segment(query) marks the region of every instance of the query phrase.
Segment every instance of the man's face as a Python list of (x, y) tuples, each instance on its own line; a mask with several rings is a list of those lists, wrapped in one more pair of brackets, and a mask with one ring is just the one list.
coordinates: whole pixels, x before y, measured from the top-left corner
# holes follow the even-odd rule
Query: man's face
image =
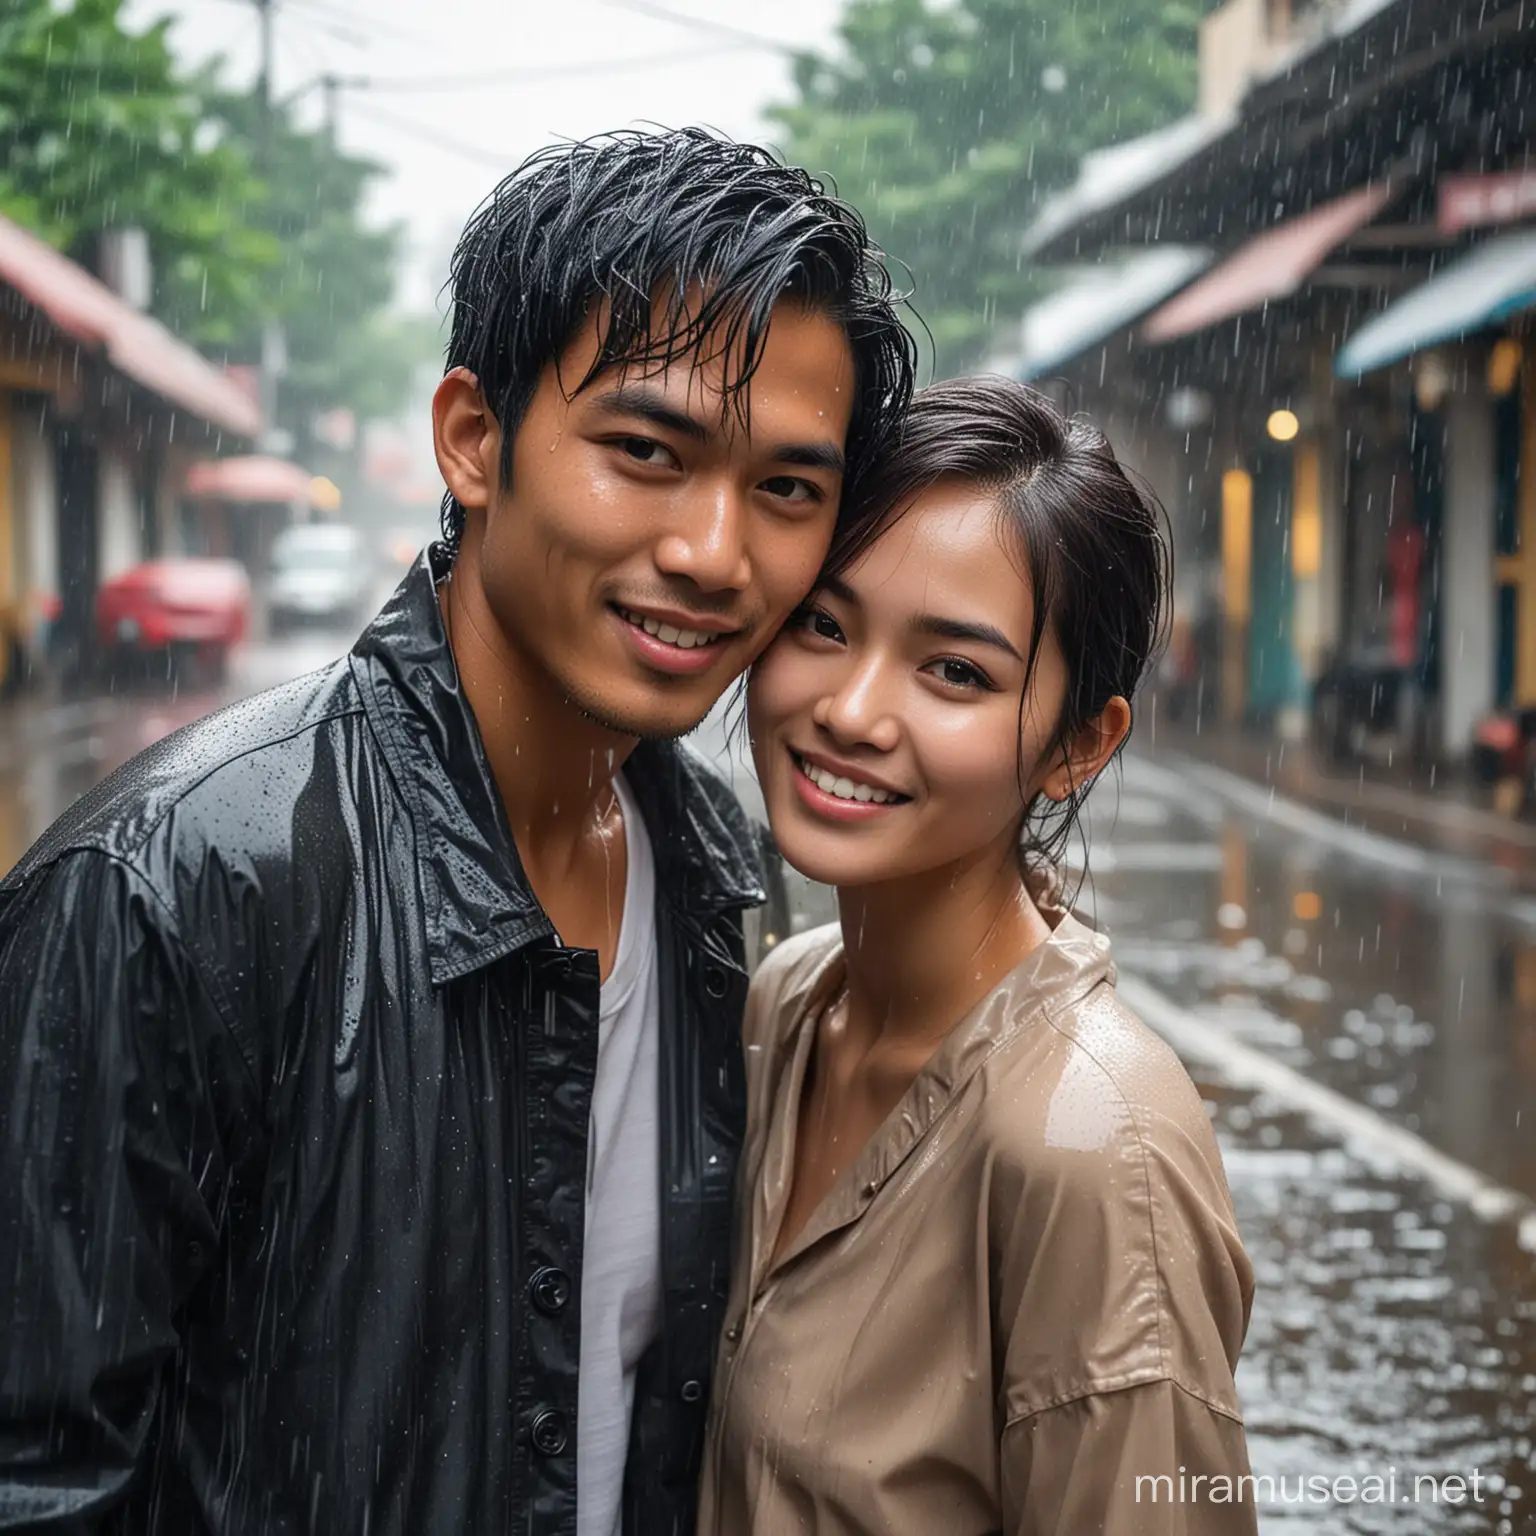
[(685, 357), (658, 371), (609, 370), (568, 400), (566, 390), (583, 377), (599, 346), (595, 320), (576, 336), (557, 366), (546, 368), (514, 440), (510, 486), (499, 484), (500, 439), (492, 421), (486, 435), (488, 494), (483, 538), (466, 537), (463, 558), (474, 558), (488, 605), (512, 653), (594, 720), (626, 736), (673, 737), (692, 729), (765, 646), (813, 582), (831, 540), (842, 487), (842, 462), (854, 384), (854, 362), (845, 334), (838, 323), (786, 300), (775, 312), (741, 410), (722, 399), (725, 359)]

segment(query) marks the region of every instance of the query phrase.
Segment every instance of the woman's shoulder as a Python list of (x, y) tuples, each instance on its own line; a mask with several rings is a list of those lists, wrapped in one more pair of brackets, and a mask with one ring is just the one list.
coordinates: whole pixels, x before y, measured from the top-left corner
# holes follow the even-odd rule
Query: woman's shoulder
[[(1054, 1169), (1076, 1181), (1118, 1189), (1119, 1166), (1124, 1160), (1141, 1161), (1151, 1153), (1180, 1162), (1195, 1161), (1225, 1189), (1214, 1135), (1201, 1095), (1175, 1051), (1121, 999), (1111, 974), (1062, 1008), (1048, 1012), (1037, 1030), (1028, 1031), (1021, 1050), (1004, 1053), (985, 1111), (989, 1136), (1003, 1159), (1018, 1158), (1035, 1170)], [(1035, 1100), (1024, 1114), (1018, 1101), (1020, 1093)]]
[(1252, 1267), (1244, 1252), (1215, 1134), (1199, 1092), (1175, 1052), (1119, 996), (1110, 977), (1045, 1021), (1032, 1052), (1021, 1053), (1002, 1068), (986, 1097), (983, 1113), (990, 1165), (989, 1214), (997, 1251), (1005, 1256), (1001, 1285), (1025, 1313), (1058, 1317), (1066, 1334), (1085, 1342), (1081, 1359), (1035, 1358), (1027, 1339), (1016, 1342), (1011, 1410), (1022, 1415), (1065, 1396), (1169, 1376), (1230, 1417), (1239, 1414), (1230, 1376), (1247, 1327), (1254, 1285)]

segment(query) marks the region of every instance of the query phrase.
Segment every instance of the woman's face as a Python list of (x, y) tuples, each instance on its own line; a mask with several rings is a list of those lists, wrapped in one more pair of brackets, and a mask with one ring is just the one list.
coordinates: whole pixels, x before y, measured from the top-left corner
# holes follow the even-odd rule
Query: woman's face
[(776, 841), (789, 862), (813, 880), (844, 886), (872, 885), (1008, 853), (1018, 834), (1025, 803), (1019, 770), (1030, 798), (1059, 761), (1048, 750), (1065, 695), (1066, 670), (1054, 638), (1044, 638), (1020, 721), (1033, 616), (1031, 586), (1014, 551), (1004, 544), (994, 503), (973, 485), (943, 483), (924, 492), (842, 577), (819, 588), (781, 632), (752, 671), (748, 719), (757, 769)]

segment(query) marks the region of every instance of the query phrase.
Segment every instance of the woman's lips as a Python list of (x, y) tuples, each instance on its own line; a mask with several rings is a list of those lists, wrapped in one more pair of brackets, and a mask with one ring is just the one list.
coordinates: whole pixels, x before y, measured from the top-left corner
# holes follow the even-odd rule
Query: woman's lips
[(898, 809), (909, 801), (905, 797), (890, 801), (856, 800), (828, 792), (807, 775), (806, 766), (795, 752), (786, 748), (791, 767), (793, 785), (803, 804), (813, 813), (825, 819), (846, 823), (868, 821)]

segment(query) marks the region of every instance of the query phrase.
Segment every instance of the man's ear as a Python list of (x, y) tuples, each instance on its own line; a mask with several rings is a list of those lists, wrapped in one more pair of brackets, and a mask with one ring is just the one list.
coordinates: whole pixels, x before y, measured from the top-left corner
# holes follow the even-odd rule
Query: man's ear
[(489, 504), (499, 475), (500, 429), (487, 405), (474, 374), (462, 367), (449, 371), (434, 392), (432, 414), (435, 455), (445, 485), (462, 508), (484, 510)]

